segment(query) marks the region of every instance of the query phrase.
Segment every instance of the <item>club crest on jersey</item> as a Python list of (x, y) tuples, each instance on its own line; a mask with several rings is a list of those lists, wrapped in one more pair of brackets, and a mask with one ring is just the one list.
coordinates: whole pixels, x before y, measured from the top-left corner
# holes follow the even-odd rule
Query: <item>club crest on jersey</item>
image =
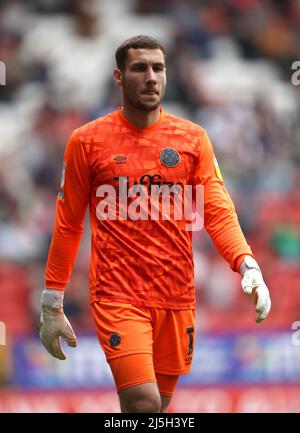
[(113, 346), (113, 348), (117, 346), (121, 343), (121, 339), (120, 335), (119, 335), (115, 333), (110, 336), (109, 341), (112, 348)]
[(160, 159), (163, 164), (168, 167), (174, 167), (178, 164), (180, 159), (179, 156), (178, 152), (176, 150), (169, 148), (167, 148), (162, 151), (160, 155)]

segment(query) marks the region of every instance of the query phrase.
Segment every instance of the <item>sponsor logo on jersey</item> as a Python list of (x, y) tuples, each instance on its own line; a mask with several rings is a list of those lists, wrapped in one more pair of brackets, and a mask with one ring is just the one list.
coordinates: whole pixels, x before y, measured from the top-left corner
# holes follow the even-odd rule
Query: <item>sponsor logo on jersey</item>
[(177, 151), (171, 148), (167, 148), (162, 151), (160, 155), (160, 159), (163, 164), (168, 167), (174, 167), (178, 164), (180, 159)]
[(150, 220), (154, 221), (163, 220), (181, 221), (185, 230), (190, 231), (198, 231), (202, 229), (204, 218), (204, 186), (183, 184), (181, 182), (167, 181), (159, 174), (145, 174), (136, 180), (127, 176), (114, 177), (113, 180), (116, 184), (108, 184), (100, 185), (96, 191), (96, 196), (99, 200), (96, 209), (96, 216), (101, 221), (111, 220), (115, 221), (118, 220), (122, 221), (129, 220), (133, 221), (142, 220)]
[[(151, 193), (152, 186), (154, 187), (156, 186), (161, 188), (157, 190), (159, 194), (164, 192), (164, 186), (170, 188), (174, 186), (179, 185), (182, 187), (184, 186), (181, 182), (177, 183), (176, 183), (172, 181), (164, 181), (162, 180), (162, 176), (159, 174), (145, 174), (137, 181), (133, 181), (135, 182), (131, 185), (130, 186), (129, 178), (128, 176), (119, 178), (120, 177), (114, 177), (113, 180), (118, 182), (120, 187), (119, 179), (120, 180), (124, 181), (126, 179), (124, 186), (126, 186), (126, 194), (128, 194), (128, 190), (132, 187), (134, 188), (135, 186), (142, 185), (148, 188), (148, 191), (150, 195)], [(123, 190), (122, 188), (122, 192), (124, 192)]]

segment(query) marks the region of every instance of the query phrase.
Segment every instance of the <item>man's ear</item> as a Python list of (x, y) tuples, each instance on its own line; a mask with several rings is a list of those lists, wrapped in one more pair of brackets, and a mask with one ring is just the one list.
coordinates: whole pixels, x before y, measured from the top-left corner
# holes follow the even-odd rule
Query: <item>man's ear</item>
[(115, 84), (119, 87), (123, 86), (122, 85), (122, 73), (120, 69), (116, 68), (115, 68), (113, 72), (113, 77)]

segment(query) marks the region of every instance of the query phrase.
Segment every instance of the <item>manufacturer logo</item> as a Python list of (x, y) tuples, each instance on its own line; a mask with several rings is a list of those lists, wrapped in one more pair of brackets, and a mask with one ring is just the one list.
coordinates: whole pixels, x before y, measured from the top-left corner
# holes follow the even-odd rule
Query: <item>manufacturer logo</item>
[(179, 162), (179, 155), (177, 151), (173, 149), (169, 148), (167, 148), (162, 151), (160, 155), (160, 159), (163, 164), (168, 167), (175, 167)]
[(127, 161), (127, 157), (123, 155), (119, 155), (113, 158), (113, 159), (115, 162), (119, 164), (124, 163)]

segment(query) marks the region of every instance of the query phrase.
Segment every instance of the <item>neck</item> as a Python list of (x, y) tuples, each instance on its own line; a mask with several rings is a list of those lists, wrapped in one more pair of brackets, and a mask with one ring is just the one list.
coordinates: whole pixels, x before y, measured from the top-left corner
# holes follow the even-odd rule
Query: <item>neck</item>
[(123, 109), (122, 110), (124, 115), (131, 123), (140, 128), (146, 128), (150, 126), (158, 121), (160, 117), (160, 107), (152, 111), (143, 111), (134, 107), (130, 106), (129, 108), (128, 104), (124, 103), (123, 105)]

